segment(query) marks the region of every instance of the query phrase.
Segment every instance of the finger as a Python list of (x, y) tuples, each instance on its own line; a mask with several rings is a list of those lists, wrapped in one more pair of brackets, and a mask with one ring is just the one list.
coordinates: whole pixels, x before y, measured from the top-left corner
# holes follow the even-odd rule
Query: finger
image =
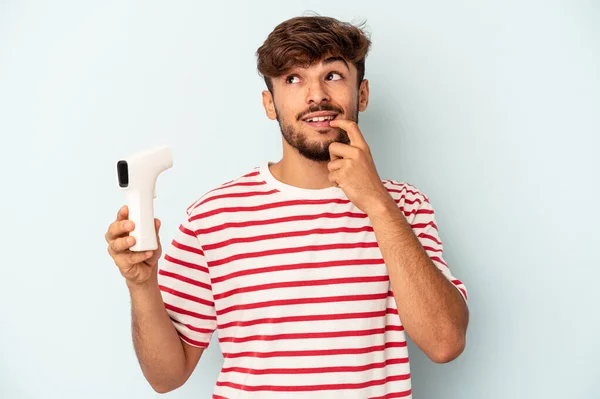
[(133, 236), (128, 236), (126, 237), (118, 238), (111, 241), (110, 243), (110, 247), (115, 254), (126, 251), (134, 245), (136, 240)]
[(328, 147), (331, 159), (334, 160), (341, 158), (346, 158), (357, 159), (361, 150), (359, 148), (338, 142), (332, 142)]
[(330, 173), (329, 173), (328, 177), (329, 181), (339, 187), (339, 171), (334, 171)]
[(338, 158), (335, 160), (333, 160), (328, 163), (328, 170), (331, 172), (340, 169), (346, 165), (349, 160), (347, 159)]
[(116, 221), (111, 224), (107, 233), (106, 236), (107, 241), (110, 241), (122, 236), (126, 235), (134, 229), (134, 223), (130, 220), (124, 220), (120, 221)]
[(159, 242), (159, 245), (157, 249), (153, 251), (152, 255), (147, 259), (146, 258), (146, 262), (152, 264), (152, 263), (156, 263), (159, 259), (161, 252), (161, 247)]
[(352, 146), (355, 146), (364, 150), (368, 150), (368, 146), (356, 122), (351, 120), (343, 119), (335, 119), (329, 122), (330, 127), (337, 127), (342, 129), (347, 132), (349, 138)]
[(121, 207), (117, 213), (117, 219), (115, 220), (119, 221), (124, 220), (128, 218), (128, 207), (129, 206), (125, 205)]
[(127, 258), (127, 262), (132, 265), (140, 263), (145, 261), (152, 257), (154, 253), (154, 251), (145, 251), (143, 252), (133, 252), (125, 254)]

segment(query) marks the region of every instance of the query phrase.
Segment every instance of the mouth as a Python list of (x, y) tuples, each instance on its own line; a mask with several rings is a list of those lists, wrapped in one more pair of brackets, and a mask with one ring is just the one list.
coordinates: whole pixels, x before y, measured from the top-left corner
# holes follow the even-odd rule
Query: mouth
[(302, 121), (315, 128), (320, 128), (329, 127), (329, 122), (337, 118), (338, 114), (330, 112), (319, 112), (317, 113), (310, 114), (303, 118)]

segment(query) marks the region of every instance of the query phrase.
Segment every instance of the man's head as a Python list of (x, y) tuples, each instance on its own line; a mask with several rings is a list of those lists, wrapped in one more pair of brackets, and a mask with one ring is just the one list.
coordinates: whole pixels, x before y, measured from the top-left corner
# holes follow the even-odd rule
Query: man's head
[(263, 103), (268, 117), (279, 122), (282, 134), (288, 144), (295, 148), (306, 158), (316, 161), (329, 161), (328, 145), (335, 141), (349, 143), (347, 134), (342, 130), (328, 126), (328, 119), (337, 118), (358, 121), (358, 112), (366, 110), (369, 94), (368, 81), (364, 79), (365, 61), (371, 42), (359, 27), (327, 17), (314, 16), (293, 18), (278, 25), (257, 51), (259, 73), (263, 76), (268, 89), (263, 92)]

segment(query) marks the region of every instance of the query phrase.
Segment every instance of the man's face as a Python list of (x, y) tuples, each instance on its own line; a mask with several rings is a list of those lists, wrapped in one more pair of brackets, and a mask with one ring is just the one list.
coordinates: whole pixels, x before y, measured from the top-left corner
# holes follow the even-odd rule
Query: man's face
[(346, 119), (358, 122), (358, 112), (366, 109), (368, 98), (368, 81), (363, 81), (359, 90), (357, 82), (357, 70), (353, 65), (340, 58), (326, 58), (321, 62), (307, 68), (296, 67), (286, 74), (273, 80), (273, 96), (267, 91), (263, 92), (263, 103), (269, 117), (278, 121), (283, 136), (289, 145), (298, 150), (301, 155), (313, 161), (325, 162), (330, 160), (328, 148), (333, 141), (349, 144), (348, 134), (341, 129), (329, 127), (329, 119)]

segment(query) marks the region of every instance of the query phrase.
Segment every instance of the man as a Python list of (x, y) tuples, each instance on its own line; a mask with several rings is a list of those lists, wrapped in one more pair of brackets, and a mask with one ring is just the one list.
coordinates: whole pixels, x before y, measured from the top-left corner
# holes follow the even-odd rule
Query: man
[[(266, 163), (206, 193), (188, 207), (176, 234), (158, 268), (161, 249), (143, 254), (127, 250), (134, 244), (127, 208), (123, 207), (106, 234), (109, 252), (125, 278), (131, 295), (133, 340), (143, 373), (156, 392), (168, 392), (181, 386), (189, 377), (216, 330), (224, 360), (212, 398), (386, 398), (411, 397), (410, 371), (405, 332), (434, 362), (450, 362), (463, 351), (468, 320), (465, 285), (453, 277), (444, 260), (432, 206), (425, 195), (411, 185), (379, 178), (368, 146), (357, 124), (359, 111), (366, 111), (370, 88), (364, 76), (364, 60), (371, 44), (360, 28), (326, 17), (299, 17), (280, 23), (258, 50), (258, 67), (269, 89), (262, 93), (266, 115), (280, 124), (284, 156), (278, 163)], [(156, 220), (157, 235), (161, 224)]]

